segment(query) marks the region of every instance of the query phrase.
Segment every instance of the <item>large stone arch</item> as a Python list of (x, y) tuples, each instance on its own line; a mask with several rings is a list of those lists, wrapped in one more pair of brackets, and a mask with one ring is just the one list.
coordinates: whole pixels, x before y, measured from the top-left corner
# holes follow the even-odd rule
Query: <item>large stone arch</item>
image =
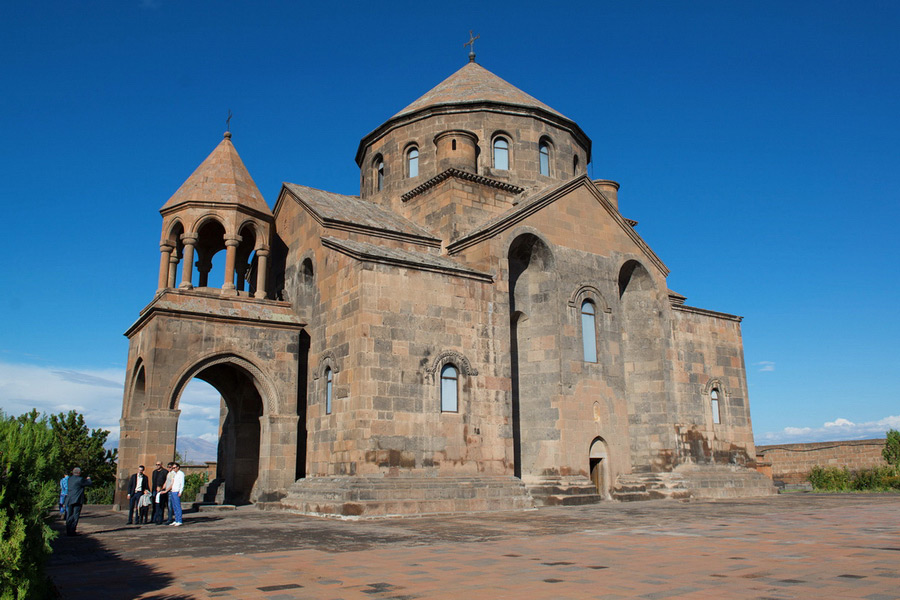
[(526, 481), (534, 481), (542, 477), (559, 475), (559, 466), (551, 461), (560, 435), (556, 426), (560, 411), (553, 401), (559, 394), (559, 342), (547, 346), (544, 342), (548, 336), (559, 336), (561, 304), (558, 297), (558, 276), (554, 268), (555, 259), (551, 245), (533, 228), (517, 228), (507, 248), (509, 288), (511, 402), (510, 410), (513, 427), (513, 446), (514, 474)]
[(260, 480), (264, 466), (263, 446), (265, 441), (264, 420), (278, 412), (278, 405), (272, 384), (262, 371), (251, 361), (234, 353), (214, 353), (195, 361), (173, 380), (167, 400), (169, 409), (178, 413), (183, 391), (189, 382), (195, 378), (205, 381), (217, 390), (221, 396), (216, 476), (213, 483), (217, 487), (224, 486), (223, 498), (226, 504), (245, 504), (256, 500), (260, 493)]

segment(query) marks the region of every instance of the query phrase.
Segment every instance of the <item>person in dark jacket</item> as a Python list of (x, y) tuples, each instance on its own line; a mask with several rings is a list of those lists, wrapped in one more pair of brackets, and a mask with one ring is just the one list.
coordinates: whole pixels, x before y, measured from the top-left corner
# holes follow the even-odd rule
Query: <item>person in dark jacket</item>
[(150, 487), (149, 479), (144, 473), (145, 465), (139, 465), (137, 473), (131, 475), (129, 482), (128, 492), (129, 506), (129, 512), (127, 524), (133, 524), (133, 514), (138, 511), (138, 521), (139, 519), (139, 502), (145, 491), (149, 491)]
[(84, 478), (81, 475), (81, 468), (75, 467), (68, 479), (67, 485), (66, 508), (66, 531), (68, 536), (72, 536), (77, 535), (76, 530), (85, 496), (85, 488), (94, 485), (91, 481), (90, 477)]
[(155, 468), (151, 473), (151, 491), (153, 495), (153, 512), (151, 520), (154, 524), (162, 524), (164, 508), (167, 504), (168, 500), (166, 494), (160, 494), (165, 485), (166, 479), (168, 475), (168, 470), (163, 467), (161, 461), (156, 461)]

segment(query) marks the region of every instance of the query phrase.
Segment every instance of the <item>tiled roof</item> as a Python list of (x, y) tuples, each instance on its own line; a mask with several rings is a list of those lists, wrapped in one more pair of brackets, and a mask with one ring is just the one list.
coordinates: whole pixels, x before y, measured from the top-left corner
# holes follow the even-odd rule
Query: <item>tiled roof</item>
[(212, 152), (164, 205), (162, 211), (190, 202), (207, 202), (228, 203), (247, 207), (268, 215), (272, 214), (270, 209), (242, 161), (231, 141), (231, 133), (226, 133), (224, 138)]
[(408, 236), (438, 241), (431, 233), (410, 221), (383, 208), (376, 204), (362, 200), (358, 197), (338, 194), (296, 184), (284, 182), (284, 186), (297, 198), (311, 209), (320, 220), (342, 223), (379, 231), (399, 233)]
[(359, 260), (366, 260), (430, 271), (439, 272), (487, 281), (492, 281), (491, 275), (473, 269), (448, 258), (432, 254), (385, 247), (363, 242), (323, 236), (322, 241), (324, 245), (341, 251)]
[(467, 103), (494, 102), (536, 108), (563, 117), (560, 113), (495, 75), (475, 62), (470, 62), (395, 115), (394, 118), (425, 108), (438, 105)]

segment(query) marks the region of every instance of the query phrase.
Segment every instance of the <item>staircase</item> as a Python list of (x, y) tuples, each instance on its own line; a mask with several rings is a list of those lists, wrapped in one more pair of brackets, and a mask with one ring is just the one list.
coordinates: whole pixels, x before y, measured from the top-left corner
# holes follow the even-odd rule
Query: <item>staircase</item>
[(225, 483), (223, 478), (217, 478), (210, 481), (202, 487), (200, 489), (195, 499), (195, 506), (214, 505), (220, 505), (224, 504), (225, 492)]
[(692, 493), (684, 477), (677, 473), (671, 472), (663, 472), (659, 473), (636, 473), (619, 475), (611, 495), (615, 500), (625, 502), (658, 499), (682, 499), (691, 497)]
[(536, 506), (549, 506), (594, 504), (603, 501), (603, 496), (599, 494), (595, 485), (588, 479), (583, 477), (577, 478), (555, 477), (527, 483), (526, 487), (534, 500)]

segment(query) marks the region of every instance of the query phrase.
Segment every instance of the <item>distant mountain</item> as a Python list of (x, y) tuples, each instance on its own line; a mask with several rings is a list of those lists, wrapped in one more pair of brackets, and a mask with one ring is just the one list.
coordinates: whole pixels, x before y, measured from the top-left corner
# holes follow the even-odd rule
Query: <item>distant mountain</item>
[(183, 459), (186, 464), (194, 464), (217, 460), (217, 444), (209, 442), (203, 439), (190, 437), (178, 437), (177, 442), (176, 449)]

